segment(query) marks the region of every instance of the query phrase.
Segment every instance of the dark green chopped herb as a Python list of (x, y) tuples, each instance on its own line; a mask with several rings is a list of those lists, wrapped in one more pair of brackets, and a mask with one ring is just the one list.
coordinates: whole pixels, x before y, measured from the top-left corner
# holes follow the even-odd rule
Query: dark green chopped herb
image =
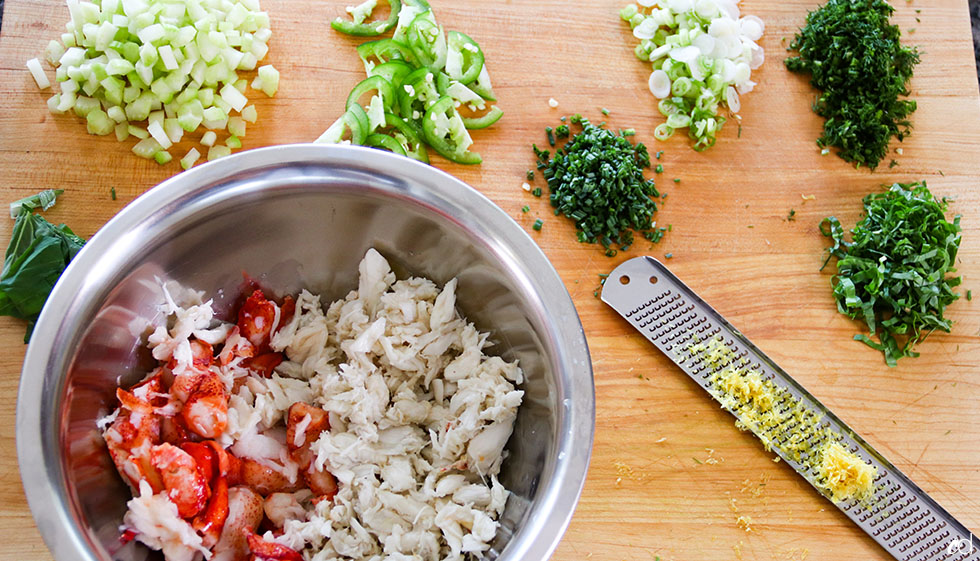
[(786, 220), (789, 221), (795, 221), (795, 217), (796, 213), (795, 209), (790, 209)]
[(612, 248), (608, 248), (605, 252), (606, 256), (611, 258), (616, 256), (618, 252), (614, 249)]
[(917, 48), (901, 46), (899, 28), (888, 21), (894, 10), (885, 0), (830, 0), (824, 5), (808, 14), (805, 26), (796, 36), (790, 46), (799, 56), (787, 58), (784, 63), (791, 72), (811, 72), (811, 85), (823, 91), (813, 106), (815, 112), (826, 119), (823, 132), (817, 143), (820, 147), (831, 146), (838, 148), (838, 154), (847, 161), (874, 169), (885, 156), (892, 136), (902, 140), (910, 133), (911, 124), (908, 118), (916, 109), (916, 101), (898, 98), (909, 95), (908, 83), (920, 58)]
[(968, 290), (966, 293), (966, 300), (968, 301), (972, 301), (972, 290)]
[(959, 297), (951, 290), (960, 284), (960, 277), (951, 277), (961, 239), (960, 216), (955, 216), (952, 222), (946, 221), (947, 199), (934, 199), (925, 182), (908, 184), (894, 184), (887, 192), (870, 194), (864, 198), (864, 218), (851, 230), (852, 242), (845, 241), (843, 227), (835, 217), (825, 218), (820, 225), (821, 232), (834, 241), (827, 259), (837, 257), (837, 273), (833, 280), (834, 293), (840, 313), (865, 322), (871, 336), (878, 335), (878, 343), (865, 334), (856, 334), (855, 339), (882, 352), (888, 365), (894, 366), (899, 358), (918, 355), (912, 348), (935, 330), (950, 331), (952, 322), (943, 316), (946, 307)]
[(673, 183), (680, 183), (681, 181), (681, 179), (680, 178), (676, 178), (672, 180), (675, 182)]
[(531, 194), (536, 197), (538, 197), (542, 196), (542, 190), (539, 186), (531, 191)]
[(663, 164), (658, 164), (655, 168), (655, 172), (659, 174), (662, 173), (663, 173), (664, 169), (662, 165)]
[(556, 144), (553, 127), (546, 127), (545, 130), (548, 141), (550, 146), (554, 147)]
[(893, 168), (899, 165), (898, 161), (893, 159), (890, 163), (889, 166), (889, 168)]
[(567, 119), (567, 117), (566, 116), (562, 116), (561, 118), (560, 116), (560, 121), (564, 123)]
[(525, 213), (529, 212), (530, 208), (529, 206), (525, 205), (521, 208), (521, 210), (524, 214)]
[(601, 111), (603, 115), (607, 116), (611, 113), (610, 112), (609, 110), (605, 108), (601, 108)]
[(538, 166), (548, 184), (551, 203), (557, 214), (563, 214), (576, 224), (578, 241), (602, 244), (608, 256), (614, 256), (618, 250), (626, 250), (633, 244), (635, 232), (652, 241), (658, 240), (663, 234), (656, 234), (652, 220), (657, 207), (654, 197), (660, 196), (652, 179), (643, 177), (643, 167), (650, 167), (650, 154), (642, 143), (633, 144), (628, 137), (595, 125), (577, 114), (570, 119), (583, 128), (556, 151), (553, 160), (537, 149)]
[(34, 214), (30, 205), (23, 204), (16, 219), (0, 276), (0, 315), (16, 317), (28, 322), (25, 343), (29, 340), (36, 321), (54, 285), (70, 261), (74, 258), (85, 242), (63, 224), (54, 226), (38, 214)]
[(635, 136), (636, 132), (634, 128), (629, 128), (620, 131), (621, 136)]
[(111, 198), (113, 201), (117, 200), (117, 196), (116, 192), (115, 187), (112, 187), (110, 191)]
[(544, 223), (542, 219), (537, 219), (532, 226), (533, 229), (537, 231), (541, 231), (542, 228)]
[(666, 253), (664, 257), (666, 258), (664, 259), (670, 259), (674, 256), (673, 255), (672, 253)]
[(561, 125), (555, 128), (555, 133), (556, 137), (560, 139), (567, 138), (570, 134), (570, 130), (568, 125)]
[(740, 138), (742, 133), (742, 126), (743, 125), (739, 124), (737, 132), (737, 138)]
[(534, 170), (529, 169), (526, 173), (526, 177), (527, 181), (533, 181), (534, 179)]
[(658, 151), (655, 156), (657, 160), (661, 159), (662, 155), (663, 155), (664, 151), (660, 150), (662, 151)]
[(669, 224), (667, 228), (667, 232), (672, 231), (672, 224)]

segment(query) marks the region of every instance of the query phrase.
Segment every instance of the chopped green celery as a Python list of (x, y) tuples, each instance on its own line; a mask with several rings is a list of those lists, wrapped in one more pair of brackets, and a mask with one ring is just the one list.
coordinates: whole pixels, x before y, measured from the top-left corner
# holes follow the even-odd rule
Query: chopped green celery
[(208, 130), (202, 137), (201, 142), (202, 146), (209, 146), (207, 147), (213, 146), (216, 142), (217, 138), (217, 134), (213, 131)]
[(185, 156), (180, 160), (180, 164), (183, 169), (186, 170), (192, 167), (197, 161), (201, 155), (199, 151), (195, 148), (191, 148)]
[(261, 80), (261, 85), (259, 89), (265, 93), (269, 97), (273, 97), (278, 90), (280, 75), (278, 70), (271, 65), (265, 65), (258, 68), (258, 75), (257, 79)]
[(257, 111), (254, 105), (248, 105), (241, 113), (241, 117), (246, 121), (254, 124), (257, 120)]
[(49, 111), (53, 114), (61, 114), (65, 112), (65, 111), (58, 109), (61, 104), (61, 98), (62, 94), (59, 93), (54, 95), (47, 100), (47, 104)]
[(184, 130), (177, 118), (168, 118), (164, 120), (163, 127), (166, 134), (172, 143), (178, 143), (183, 138)]
[(147, 130), (153, 139), (157, 141), (163, 149), (167, 149), (172, 146), (172, 142), (167, 135), (163, 128), (162, 124), (159, 122), (152, 122), (148, 125)]
[(142, 140), (149, 138), (149, 133), (144, 129), (138, 126), (130, 124), (127, 128), (129, 134), (133, 136)]
[(132, 149), (135, 154), (141, 157), (148, 159), (154, 158), (155, 154), (164, 149), (160, 145), (154, 138), (146, 138), (137, 143)]
[(117, 141), (121, 142), (127, 139), (130, 135), (129, 130), (128, 131), (129, 126), (127, 122), (122, 122), (115, 125), (114, 130)]
[(124, 109), (118, 105), (114, 105), (109, 107), (107, 111), (107, 116), (117, 123), (122, 123), (126, 121), (126, 117)]
[(158, 164), (163, 165), (171, 161), (172, 157), (170, 153), (164, 150), (162, 150), (155, 153), (153, 157)]
[(242, 138), (246, 136), (246, 120), (242, 117), (237, 116), (235, 117), (229, 117), (228, 130), (231, 135)]
[(232, 84), (228, 84), (223, 87), (220, 92), (221, 98), (233, 108), (237, 112), (241, 112), (248, 103), (248, 99)]
[(239, 149), (242, 147), (242, 143), (240, 139), (236, 136), (232, 135), (226, 140), (225, 145), (232, 149)]
[(227, 156), (231, 154), (231, 150), (229, 147), (222, 145), (215, 145), (209, 148), (207, 156), (207, 161), (212, 161), (219, 158)]
[(80, 96), (76, 100), (74, 107), (75, 113), (80, 117), (86, 117), (91, 112), (95, 110), (100, 110), (101, 105), (98, 100), (90, 97)]

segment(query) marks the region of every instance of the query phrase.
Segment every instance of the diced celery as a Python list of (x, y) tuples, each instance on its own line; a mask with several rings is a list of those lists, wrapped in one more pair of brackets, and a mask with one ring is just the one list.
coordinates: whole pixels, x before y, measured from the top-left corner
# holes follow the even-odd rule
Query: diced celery
[(213, 131), (209, 131), (205, 132), (201, 140), (201, 144), (208, 147), (213, 146), (216, 142), (217, 138), (217, 134)]
[(183, 138), (184, 131), (177, 118), (168, 118), (164, 120), (164, 131), (172, 143), (178, 143)]
[(58, 40), (50, 40), (45, 50), (45, 58), (51, 65), (56, 66), (60, 64), (60, 60), (65, 52), (65, 48)]
[(231, 150), (229, 147), (222, 145), (214, 145), (209, 149), (207, 157), (208, 161), (212, 161), (219, 158), (231, 155)]
[(129, 125), (124, 122), (117, 124), (114, 128), (117, 141), (121, 142), (125, 140), (130, 136), (129, 129)]
[(149, 133), (144, 129), (135, 125), (130, 124), (128, 127), (129, 134), (142, 140), (149, 138)]
[(243, 117), (230, 117), (228, 124), (228, 131), (231, 135), (242, 138), (246, 136), (246, 123)]
[(160, 122), (150, 122), (147, 128), (147, 130), (152, 137), (159, 143), (162, 148), (166, 149), (170, 147), (172, 143), (163, 128)]
[(76, 99), (74, 109), (76, 114), (80, 117), (86, 117), (92, 111), (100, 108), (100, 102), (92, 97), (81, 96)]
[(181, 167), (185, 170), (191, 168), (197, 161), (200, 157), (200, 152), (195, 148), (191, 148), (188, 152), (180, 161)]
[(117, 123), (123, 123), (127, 120), (124, 109), (120, 106), (116, 105), (112, 105), (107, 110), (107, 114), (111, 119)]
[[(250, 105), (245, 107), (241, 113), (241, 117), (246, 121), (254, 124), (257, 120), (257, 111), (254, 105)], [(243, 134), (238, 136), (244, 136)]]
[(170, 153), (165, 150), (157, 151), (153, 156), (153, 158), (158, 164), (163, 165), (171, 161), (172, 157)]
[(236, 136), (230, 136), (226, 141), (226, 146), (232, 149), (239, 149), (242, 147), (242, 143), (240, 139)]
[(88, 112), (86, 116), (87, 125), (87, 129), (90, 134), (104, 136), (112, 133), (116, 123), (101, 109), (95, 108)]
[(261, 81), (261, 89), (267, 96), (272, 97), (274, 96), (278, 89), (280, 76), (279, 71), (271, 65), (265, 65), (258, 68), (258, 77)]
[(231, 106), (235, 111), (239, 112), (244, 109), (248, 102), (248, 99), (233, 85), (230, 84), (223, 87), (220, 92), (221, 98)]
[(47, 100), (47, 104), (49, 111), (53, 114), (61, 114), (65, 112), (58, 109), (61, 103), (61, 93), (57, 93), (51, 97)]

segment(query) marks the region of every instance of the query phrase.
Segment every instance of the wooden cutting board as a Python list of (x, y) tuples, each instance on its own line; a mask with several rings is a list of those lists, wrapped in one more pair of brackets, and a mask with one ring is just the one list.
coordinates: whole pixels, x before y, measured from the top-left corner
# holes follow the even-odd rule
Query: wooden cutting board
[[(963, 215), (964, 239), (958, 265), (966, 288), (980, 292), (980, 106), (966, 0), (897, 0), (894, 20), (924, 52), (911, 88), (919, 106), (898, 167), (858, 171), (833, 155), (821, 156), (814, 142), (823, 123), (809, 109), (815, 95), (807, 80), (784, 70), (785, 48), (816, 0), (744, 0), (743, 12), (764, 18), (766, 65), (754, 75), (758, 90), (742, 98), (743, 127), (727, 124), (715, 149), (696, 154), (681, 135), (660, 144), (651, 135), (661, 119), (646, 85), (650, 68), (633, 58), (633, 38), (617, 14), (624, 1), (433, 0), (440, 23), (469, 34), (483, 46), (505, 117), (491, 129), (473, 134), (484, 165), (464, 168), (434, 157), (434, 164), (481, 190), (529, 230), (536, 217), (546, 220), (541, 233), (531, 232), (557, 268), (578, 308), (592, 349), (597, 399), (596, 439), (589, 478), (571, 524), (554, 557), (558, 560), (776, 560), (887, 559), (891, 558), (785, 465), (776, 463), (687, 377), (594, 296), (599, 277), (622, 260), (645, 253), (661, 257), (672, 252), (671, 268), (814, 394), (970, 528), (980, 530), (980, 307), (963, 299), (947, 310), (956, 323), (953, 334), (937, 334), (919, 347), (923, 355), (888, 369), (880, 354), (850, 339), (859, 326), (835, 312), (828, 271), (819, 271), (827, 241), (816, 231), (819, 220), (833, 214), (852, 225), (860, 215), (860, 198), (885, 183), (925, 179), (936, 194), (953, 198), (952, 211)], [(48, 187), (67, 190), (47, 217), (88, 237), (130, 201), (180, 170), (176, 161), (191, 144), (182, 145), (171, 165), (163, 166), (134, 157), (128, 143), (86, 135), (84, 124), (72, 116), (51, 116), (24, 65), (58, 35), (69, 16), (63, 3), (53, 0), (7, 0), (0, 39), (0, 204)], [(638, 139), (663, 153), (661, 185), (670, 196), (656, 219), (672, 230), (658, 246), (642, 243), (614, 258), (576, 242), (571, 224), (552, 215), (547, 202), (522, 192), (525, 171), (534, 164), (530, 143), (544, 144), (543, 128), (576, 111), (616, 128), (636, 127)], [(352, 39), (336, 34), (326, 25), (350, 2), (315, 0), (262, 0), (274, 23), (270, 60), (282, 73), (282, 86), (275, 100), (253, 93), (261, 120), (248, 131), (245, 148), (313, 140), (340, 114), (348, 91), (364, 75)], [(2, 560), (50, 559), (28, 511), (19, 478), (14, 441), (14, 403), (24, 351), (22, 322), (0, 317), (0, 392), (9, 403), (0, 413), (0, 553)], [(7, 245), (13, 221), (0, 219), (0, 244)], [(736, 526), (736, 516), (751, 517), (751, 532)]]

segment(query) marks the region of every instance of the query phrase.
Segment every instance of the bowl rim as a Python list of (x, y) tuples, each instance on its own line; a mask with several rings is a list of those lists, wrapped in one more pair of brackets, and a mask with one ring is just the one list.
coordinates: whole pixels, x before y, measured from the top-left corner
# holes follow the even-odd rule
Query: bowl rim
[[(440, 169), (400, 156), (370, 148), (315, 144), (291, 144), (249, 150), (196, 167), (176, 175), (147, 190), (119, 212), (91, 237), (57, 282), (39, 318), (26, 353), (19, 384), (15, 429), (19, 470), (32, 515), (49, 550), (57, 560), (99, 561), (84, 530), (75, 520), (61, 461), (60, 426), (54, 419), (60, 412), (68, 353), (54, 348), (60, 332), (77, 330), (83, 313), (64, 315), (83, 294), (82, 287), (98, 283), (89, 276), (119, 240), (145, 221), (192, 195), (220, 188), (223, 181), (268, 168), (309, 165), (361, 170), (403, 180), (417, 187), (411, 195), (428, 194), (444, 205), (449, 201), (464, 212), (452, 214), (452, 220), (464, 226), (492, 226), (499, 250), (505, 248), (531, 272), (527, 279), (546, 316), (549, 338), (558, 356), (551, 358), (558, 374), (557, 453), (549, 487), (537, 490), (534, 505), (499, 556), (501, 560), (546, 560), (553, 553), (570, 521), (584, 485), (591, 456), (595, 425), (595, 394), (592, 365), (584, 330), (571, 297), (554, 267), (534, 240), (509, 215), (479, 191)], [(518, 261), (509, 261), (491, 247), (491, 254), (511, 269)], [(373, 186), (396, 195), (391, 187)]]

